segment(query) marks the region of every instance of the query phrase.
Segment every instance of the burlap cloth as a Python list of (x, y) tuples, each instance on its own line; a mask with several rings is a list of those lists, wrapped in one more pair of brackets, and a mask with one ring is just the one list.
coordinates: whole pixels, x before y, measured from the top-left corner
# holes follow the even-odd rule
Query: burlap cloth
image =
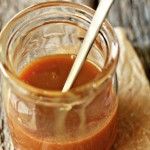
[(146, 77), (142, 66), (140, 61), (135, 52), (130, 42), (127, 40), (126, 35), (124, 30), (120, 28), (116, 28), (115, 30), (117, 35), (120, 46), (120, 56), (118, 65), (117, 70), (118, 79), (119, 83), (119, 89), (118, 93), (119, 99), (119, 122), (118, 135), (113, 149), (118, 150), (150, 150), (150, 88), (149, 83)]

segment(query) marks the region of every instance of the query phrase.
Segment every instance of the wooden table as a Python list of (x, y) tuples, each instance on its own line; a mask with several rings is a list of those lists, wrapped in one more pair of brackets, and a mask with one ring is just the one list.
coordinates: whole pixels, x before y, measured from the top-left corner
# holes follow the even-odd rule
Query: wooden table
[[(119, 64), (117, 70), (119, 85), (119, 121), (118, 136), (113, 148), (115, 150), (150, 150), (150, 91), (149, 82), (146, 77), (144, 70), (135, 51), (129, 41), (127, 40), (125, 32), (127, 33), (127, 36), (136, 48), (140, 49), (138, 52), (141, 58), (144, 58), (144, 65), (146, 70), (149, 74), (150, 41), (149, 34), (150, 36), (150, 12), (150, 0), (140, 0), (137, 4), (137, 0), (126, 0), (122, 1), (116, 0), (115, 4), (108, 16), (111, 21), (114, 25), (120, 25), (124, 26), (126, 30), (118, 28), (116, 30), (118, 37), (120, 45), (120, 55)], [(35, 2), (39, 0), (28, 1), (22, 0), (0, 0), (0, 30), (8, 20), (15, 14), (19, 11)], [(13, 149), (10, 141), (6, 123), (5, 122), (3, 110), (1, 108), (0, 119), (0, 150), (3, 149), (8, 150)], [(87, 4), (93, 4), (90, 0), (86, 0)], [(138, 16), (138, 11), (145, 15), (141, 16)], [(118, 13), (119, 11), (123, 13)]]

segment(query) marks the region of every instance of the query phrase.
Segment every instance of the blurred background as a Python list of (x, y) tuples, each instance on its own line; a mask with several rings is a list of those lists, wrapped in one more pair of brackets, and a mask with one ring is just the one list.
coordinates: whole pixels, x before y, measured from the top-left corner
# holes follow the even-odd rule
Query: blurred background
[[(148, 78), (149, 78), (150, 81), (150, 0), (115, 0), (115, 2), (108, 15), (109, 20), (113, 26), (120, 26), (125, 28), (128, 38), (131, 42), (135, 49), (143, 65)], [(2, 28), (9, 19), (20, 10), (21, 10), (26, 7), (36, 3), (47, 1), (52, 1), (50, 0), (0, 0), (0, 31)], [(80, 3), (82, 3), (91, 7), (95, 9), (97, 6), (99, 1), (97, 0), (65, 0)]]

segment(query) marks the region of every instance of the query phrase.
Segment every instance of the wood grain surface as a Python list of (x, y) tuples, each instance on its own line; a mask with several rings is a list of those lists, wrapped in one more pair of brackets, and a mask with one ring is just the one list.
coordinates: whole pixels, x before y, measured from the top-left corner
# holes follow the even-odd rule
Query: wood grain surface
[[(120, 1), (118, 0), (115, 4), (111, 11), (109, 15), (111, 22), (115, 25), (120, 25), (124, 26), (126, 30), (124, 30), (121, 28), (117, 28), (116, 31), (120, 45), (120, 53), (119, 64), (117, 70), (119, 85), (119, 93), (118, 91), (119, 99), (119, 121), (118, 136), (114, 145), (113, 150), (150, 150), (150, 88), (149, 83), (145, 75), (145, 73), (140, 61), (135, 51), (130, 43), (127, 38), (128, 37), (132, 42), (135, 47), (143, 45), (142, 49), (139, 53), (142, 57), (147, 59), (146, 64), (149, 68), (149, 47), (150, 42), (149, 35), (150, 28), (149, 24), (150, 17), (149, 19), (150, 14), (148, 8), (150, 8), (150, 0), (126, 0)], [(28, 1), (30, 0), (0, 0), (0, 30), (10, 18), (20, 10), (38, 1), (39, 0)], [(14, 150), (10, 141), (7, 126), (5, 119), (5, 115), (2, 106), (0, 112), (0, 150)], [(136, 6), (135, 10), (139, 10), (140, 4), (143, 12), (141, 12), (141, 8), (138, 12), (144, 14), (145, 19), (144, 25), (139, 24), (139, 20), (133, 21), (131, 18), (131, 7)], [(92, 4), (91, 1), (85, 1), (90, 5)], [(118, 15), (117, 11), (118, 10), (123, 13)], [(136, 12), (132, 14), (136, 19)], [(142, 21), (142, 16), (137, 15), (140, 17), (140, 21)], [(143, 49), (146, 44), (147, 48)], [(139, 2), (139, 4), (136, 3)], [(126, 36), (127, 32), (127, 37)]]
[(131, 41), (137, 53), (140, 58), (145, 69), (147, 75), (150, 80), (150, 0), (115, 0), (115, 2), (108, 16), (109, 19), (111, 23), (115, 26), (120, 26), (125, 28), (126, 30), (128, 39)]

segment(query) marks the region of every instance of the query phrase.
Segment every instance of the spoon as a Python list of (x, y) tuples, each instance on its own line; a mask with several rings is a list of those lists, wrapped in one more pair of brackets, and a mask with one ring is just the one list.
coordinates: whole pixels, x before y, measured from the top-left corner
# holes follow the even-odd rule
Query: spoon
[(85, 60), (90, 50), (97, 35), (104, 20), (108, 12), (112, 5), (114, 0), (101, 0), (98, 6), (94, 15), (90, 26), (86, 34), (82, 44), (76, 58), (69, 74), (66, 81), (64, 86), (62, 90), (62, 92), (67, 92), (72, 86), (79, 72), (82, 67)]

